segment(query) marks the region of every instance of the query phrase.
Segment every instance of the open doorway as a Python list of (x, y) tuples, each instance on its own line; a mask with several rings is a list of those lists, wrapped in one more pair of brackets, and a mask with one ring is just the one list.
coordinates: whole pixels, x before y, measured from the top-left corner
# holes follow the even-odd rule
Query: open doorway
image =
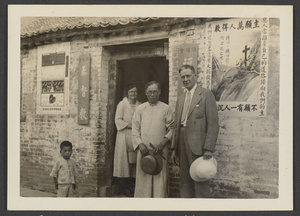
[(115, 114), (117, 105), (127, 94), (125, 89), (129, 83), (134, 83), (139, 87), (138, 101), (142, 103), (147, 101), (144, 89), (146, 83), (150, 81), (157, 81), (161, 86), (160, 102), (168, 103), (169, 99), (169, 63), (167, 59), (168, 57), (168, 39), (161, 39), (163, 40), (148, 41), (139, 43), (120, 45), (105, 47), (103, 50), (103, 56), (106, 56), (108, 60), (103, 62), (103, 68), (107, 68), (109, 78), (108, 81), (108, 97), (106, 123), (106, 159), (105, 168), (99, 172), (99, 176), (98, 181), (99, 187), (103, 186), (107, 186), (111, 187), (111, 195), (119, 194), (117, 180), (113, 175), (114, 155), (117, 130), (115, 124)]
[(138, 100), (142, 103), (147, 101), (147, 98), (145, 94), (144, 87), (147, 82), (152, 81), (156, 81), (161, 85), (161, 90), (160, 101), (165, 102), (163, 103), (168, 103), (169, 87), (169, 69), (168, 60), (166, 60), (166, 57), (150, 57), (148, 58), (139, 58), (135, 59), (121, 60), (117, 61), (117, 77), (118, 75), (117, 93), (116, 98), (118, 102), (121, 101), (124, 96), (126, 96), (126, 90), (125, 92), (126, 86), (130, 83), (135, 83), (139, 89)]

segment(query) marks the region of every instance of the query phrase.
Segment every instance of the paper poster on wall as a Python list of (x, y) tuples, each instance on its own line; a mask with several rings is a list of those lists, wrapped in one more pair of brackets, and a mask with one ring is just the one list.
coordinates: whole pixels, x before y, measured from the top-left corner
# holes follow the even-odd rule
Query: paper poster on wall
[(206, 49), (207, 56), (205, 69), (206, 73), (204, 77), (205, 83), (204, 87), (211, 89), (215, 96), (218, 106), (219, 113), (248, 115), (257, 116), (266, 116), (266, 106), (268, 67), (268, 30), (269, 24), (267, 18), (243, 18), (241, 19), (234, 19), (210, 22), (206, 24), (206, 32), (207, 36)]
[(68, 110), (69, 86), (69, 64), (68, 66), (70, 52), (69, 48), (70, 44), (68, 43), (52, 44), (38, 47), (38, 56), (37, 93), (37, 114), (67, 114), (69, 109)]
[(60, 106), (61, 108), (64, 104), (64, 94), (59, 94), (52, 93), (48, 94), (42, 94), (41, 97), (41, 106), (47, 107), (45, 106), (51, 107)]

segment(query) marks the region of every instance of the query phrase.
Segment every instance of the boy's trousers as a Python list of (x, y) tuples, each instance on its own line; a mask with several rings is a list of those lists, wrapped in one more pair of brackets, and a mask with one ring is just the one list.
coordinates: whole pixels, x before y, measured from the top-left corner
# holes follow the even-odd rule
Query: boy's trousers
[(57, 193), (57, 197), (75, 197), (75, 193), (76, 193), (72, 186), (72, 184), (59, 184), (58, 187)]

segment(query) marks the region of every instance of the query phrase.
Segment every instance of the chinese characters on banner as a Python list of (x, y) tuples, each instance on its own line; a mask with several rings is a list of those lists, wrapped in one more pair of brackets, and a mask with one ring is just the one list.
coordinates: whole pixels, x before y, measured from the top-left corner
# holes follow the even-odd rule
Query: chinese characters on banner
[(89, 124), (89, 99), (90, 79), (90, 55), (88, 54), (84, 54), (79, 57), (78, 70), (77, 68), (78, 74), (78, 124), (82, 125), (86, 125)]
[(259, 104), (260, 102), (260, 116), (265, 116), (266, 114), (266, 110), (267, 84), (268, 61), (268, 42), (267, 44), (268, 38), (268, 29), (269, 25), (267, 17), (263, 19), (262, 28), (262, 32), (261, 47), (262, 45), (261, 51), (262, 49), (261, 56), (261, 69), (260, 74), (261, 78), (260, 87), (260, 96), (259, 94), (260, 99)]
[(207, 44), (206, 55), (206, 59), (205, 70), (204, 68), (205, 73), (203, 74), (199, 74), (199, 78), (200, 80), (204, 80), (204, 86), (202, 86), (208, 89), (211, 89), (211, 85), (212, 67), (212, 24), (208, 24), (207, 29), (206, 36), (207, 34)]
[(60, 43), (56, 44), (42, 46), (38, 47), (38, 63), (37, 86), (37, 114), (67, 114), (69, 111), (68, 107), (69, 91), (69, 51), (70, 43)]
[(267, 91), (268, 63), (268, 31), (269, 25), (268, 18), (238, 18), (206, 23), (206, 61), (204, 69), (205, 73), (199, 73), (199, 79), (203, 81), (205, 88), (211, 89), (215, 96), (217, 103), (219, 113), (236, 114), (258, 116), (265, 116), (266, 112), (267, 100), (266, 101)]
[[(183, 65), (190, 65), (194, 67), (196, 71), (197, 67), (197, 60), (198, 48), (197, 44), (194, 44), (190, 43), (188, 44), (182, 44), (176, 47), (175, 48), (175, 53), (179, 54), (178, 55), (176, 59), (175, 57), (175, 64), (176, 70), (178, 73), (179, 68)], [(179, 83), (178, 94), (179, 96), (182, 92), (183, 87), (180, 81)]]
[(183, 65), (190, 65), (194, 67), (196, 70), (197, 66), (197, 45), (195, 44), (182, 44), (175, 48), (176, 51), (178, 51), (179, 58), (178, 59), (178, 69)]

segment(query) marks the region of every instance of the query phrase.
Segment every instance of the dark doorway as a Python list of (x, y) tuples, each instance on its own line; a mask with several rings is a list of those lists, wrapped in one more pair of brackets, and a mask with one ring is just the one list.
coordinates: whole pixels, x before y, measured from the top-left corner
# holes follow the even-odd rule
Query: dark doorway
[(144, 87), (147, 82), (152, 81), (157, 81), (161, 86), (161, 90), (160, 101), (165, 102), (163, 103), (168, 103), (169, 87), (169, 69), (168, 60), (164, 57), (151, 57), (149, 58), (141, 58), (135, 59), (121, 60), (117, 61), (117, 67), (118, 69), (117, 74), (118, 78), (117, 95), (117, 100), (118, 102), (122, 100), (122, 98), (126, 96), (126, 86), (130, 83), (136, 83), (139, 89), (138, 100), (142, 103), (148, 101), (146, 96)]

